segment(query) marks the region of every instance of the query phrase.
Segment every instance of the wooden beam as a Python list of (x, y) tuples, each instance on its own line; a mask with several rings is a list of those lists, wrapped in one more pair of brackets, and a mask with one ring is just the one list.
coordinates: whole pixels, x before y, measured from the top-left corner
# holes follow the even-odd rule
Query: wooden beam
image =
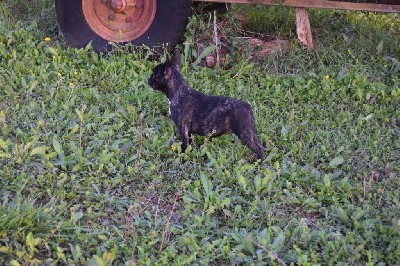
[(251, 4), (260, 4), (280, 6), (298, 7), (305, 8), (331, 9), (355, 10), (364, 11), (378, 12), (395, 13), (400, 13), (400, 5), (375, 4), (369, 3), (355, 3), (334, 1), (320, 0), (194, 0), (192, 1), (207, 2), (232, 3)]
[(296, 22), (297, 34), (299, 41), (310, 48), (314, 48), (311, 29), (308, 15), (307, 10), (306, 8), (298, 7), (296, 9)]

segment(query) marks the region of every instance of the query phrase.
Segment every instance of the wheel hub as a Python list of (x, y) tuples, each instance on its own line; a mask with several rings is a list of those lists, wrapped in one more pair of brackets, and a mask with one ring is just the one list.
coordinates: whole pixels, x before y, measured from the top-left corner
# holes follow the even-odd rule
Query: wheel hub
[(82, 7), (85, 18), (91, 29), (104, 39), (114, 42), (129, 42), (138, 38), (146, 32), (150, 27), (155, 17), (157, 6), (157, 0), (82, 0)]
[(127, 5), (127, 1), (125, 0), (111, 0), (111, 5), (112, 9), (116, 12), (123, 12), (125, 9)]

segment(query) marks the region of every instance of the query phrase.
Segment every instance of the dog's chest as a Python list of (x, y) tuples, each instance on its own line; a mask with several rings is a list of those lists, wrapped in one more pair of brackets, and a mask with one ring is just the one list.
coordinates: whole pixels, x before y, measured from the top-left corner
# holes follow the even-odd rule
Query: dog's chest
[(179, 117), (181, 113), (181, 111), (179, 107), (172, 103), (171, 100), (168, 100), (168, 114), (175, 122), (175, 119)]
[(172, 120), (176, 123), (180, 123), (182, 119), (186, 121), (191, 115), (193, 113), (194, 103), (189, 101), (185, 101), (188, 99), (184, 98), (186, 99), (178, 99), (180, 100), (174, 99), (168, 99), (168, 114)]
[(169, 106), (168, 114), (171, 116), (172, 115), (171, 110), (171, 102), (168, 98), (168, 108)]

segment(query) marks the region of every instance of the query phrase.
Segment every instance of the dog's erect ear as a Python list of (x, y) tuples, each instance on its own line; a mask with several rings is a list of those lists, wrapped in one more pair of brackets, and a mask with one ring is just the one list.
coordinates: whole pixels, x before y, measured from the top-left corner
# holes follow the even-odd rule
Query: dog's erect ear
[(170, 59), (170, 63), (172, 63), (177, 69), (179, 72), (181, 69), (181, 59), (180, 50), (178, 49), (176, 49), (172, 58)]
[(170, 79), (172, 75), (172, 71), (171, 67), (167, 67), (166, 69), (165, 67), (164, 74), (164, 78), (165, 80), (169, 80)]

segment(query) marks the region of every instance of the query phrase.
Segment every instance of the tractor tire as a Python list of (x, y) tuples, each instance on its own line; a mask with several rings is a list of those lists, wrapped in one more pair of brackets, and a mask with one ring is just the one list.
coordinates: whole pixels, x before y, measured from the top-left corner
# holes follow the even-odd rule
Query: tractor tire
[(58, 23), (67, 41), (71, 46), (79, 48), (85, 47), (90, 41), (93, 49), (98, 52), (106, 52), (110, 51), (112, 47), (111, 43), (125, 44), (130, 43), (137, 46), (145, 45), (151, 47), (156, 47), (162, 45), (169, 47), (174, 47), (182, 39), (191, 11), (191, 0), (81, 0), (56, 0), (55, 3)]

